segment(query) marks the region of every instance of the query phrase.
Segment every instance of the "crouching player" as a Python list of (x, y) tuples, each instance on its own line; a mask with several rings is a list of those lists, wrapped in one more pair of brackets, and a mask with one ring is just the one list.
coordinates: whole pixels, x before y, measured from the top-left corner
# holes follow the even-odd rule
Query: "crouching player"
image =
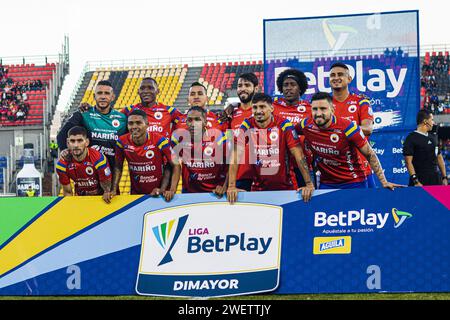
[(182, 193), (189, 193), (214, 192), (218, 197), (222, 197), (226, 190), (227, 185), (226, 142), (226, 136), (218, 130), (208, 129), (207, 112), (203, 107), (194, 106), (189, 109), (186, 115), (185, 122), (188, 128), (184, 132), (179, 129), (173, 132), (171, 139), (174, 151), (180, 157), (182, 164)]
[(248, 160), (253, 167), (255, 172), (253, 179), (251, 190), (256, 191), (283, 190), (294, 190), (294, 188), (289, 171), (288, 158), (288, 152), (293, 156), (307, 186), (298, 189), (297, 191), (301, 191), (302, 197), (305, 202), (309, 201), (314, 190), (314, 186), (309, 175), (308, 166), (306, 161), (297, 135), (291, 122), (273, 115), (274, 108), (272, 104), (272, 98), (266, 94), (260, 93), (256, 93), (252, 100), (252, 105), (253, 117), (245, 120), (242, 124), (240, 133), (237, 138), (237, 145), (234, 147), (229, 170), (229, 181), (227, 193), (227, 197), (230, 203), (235, 203), (239, 191), (236, 187), (236, 177), (238, 168), (245, 150), (244, 146), (248, 143), (250, 158)]
[(75, 126), (68, 131), (67, 145), (69, 152), (68, 160), (61, 157), (57, 162), (56, 169), (63, 191), (63, 196), (73, 196), (73, 191), (69, 180), (73, 180), (75, 189), (75, 195), (79, 196), (98, 195), (103, 195), (103, 199), (109, 203), (111, 187), (111, 171), (106, 157), (98, 151), (92, 148), (88, 147), (89, 143), (85, 127)]

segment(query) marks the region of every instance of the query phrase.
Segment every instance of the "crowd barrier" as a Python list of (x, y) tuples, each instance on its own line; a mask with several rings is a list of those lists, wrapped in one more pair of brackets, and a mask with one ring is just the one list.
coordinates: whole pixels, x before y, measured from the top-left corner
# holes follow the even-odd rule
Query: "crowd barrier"
[(171, 203), (145, 195), (117, 196), (108, 206), (98, 197), (0, 198), (0, 295), (133, 295), (182, 296), (227, 296), (266, 292), (272, 294), (378, 292), (450, 292), (450, 186), (399, 188), (393, 191), (382, 189), (316, 191), (311, 201), (305, 204), (297, 193), (289, 191), (240, 193), (238, 203), (231, 205), (211, 194), (177, 194)]

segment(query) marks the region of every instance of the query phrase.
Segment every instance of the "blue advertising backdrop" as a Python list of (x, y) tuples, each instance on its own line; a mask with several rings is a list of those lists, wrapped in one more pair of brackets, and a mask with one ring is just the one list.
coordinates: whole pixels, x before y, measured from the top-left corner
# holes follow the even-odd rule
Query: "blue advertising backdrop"
[(374, 133), (369, 139), (386, 152), (381, 156), (387, 179), (399, 183), (408, 183), (408, 176), (406, 170), (397, 170), (401, 168), (397, 154), (391, 152), (393, 147), (397, 148), (401, 143), (401, 137), (406, 135), (416, 127), (416, 115), (420, 107), (420, 72), (418, 11), (403, 11), (366, 14), (306, 18), (272, 19), (264, 20), (264, 54), (265, 92), (276, 97), (281, 96), (276, 87), (276, 78), (285, 68), (294, 68), (302, 70), (308, 78), (308, 89), (302, 99), (308, 100), (317, 91), (332, 92), (329, 83), (329, 71), (332, 64), (339, 61), (348, 65), (353, 79), (349, 86), (350, 92), (367, 95), (374, 113)]

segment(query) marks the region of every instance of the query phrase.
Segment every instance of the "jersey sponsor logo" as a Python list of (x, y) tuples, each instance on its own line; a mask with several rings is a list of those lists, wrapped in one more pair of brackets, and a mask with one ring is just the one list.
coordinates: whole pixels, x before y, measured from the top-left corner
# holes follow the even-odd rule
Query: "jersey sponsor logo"
[(129, 169), (134, 172), (151, 172), (156, 170), (156, 167), (157, 166), (148, 164), (144, 165), (135, 165), (129, 164)]
[(330, 135), (330, 139), (333, 143), (337, 143), (339, 140), (339, 136), (336, 134), (332, 134)]
[(86, 169), (85, 170), (88, 175), (93, 175), (94, 171), (92, 167), (86, 167)]
[[(111, 133), (106, 133), (96, 132), (92, 131), (91, 133), (91, 137), (94, 139), (112, 140), (116, 141), (117, 139), (118, 141), (118, 135), (115, 135), (117, 134), (113, 132)], [(115, 121), (117, 121), (116, 119)], [(120, 123), (119, 124), (120, 126)]]
[(279, 137), (277, 132), (275, 131), (273, 132), (271, 132), (269, 136), (269, 137), (271, 141), (275, 141), (278, 140), (278, 136)]
[(152, 159), (154, 156), (154, 152), (152, 150), (148, 150), (145, 155), (147, 157), (145, 158)]
[(116, 128), (120, 126), (120, 121), (116, 119), (112, 121), (112, 126)]
[(348, 107), (348, 111), (351, 113), (352, 113), (356, 112), (357, 108), (357, 106), (355, 105), (351, 105)]
[(149, 132), (160, 132), (160, 134), (163, 130), (163, 127), (159, 126), (161, 125), (154, 124), (150, 126), (149, 126), (147, 130)]
[(302, 113), (306, 112), (306, 107), (302, 105), (301, 105), (297, 107), (297, 111)]
[(155, 112), (154, 116), (156, 118), (154, 119), (161, 120), (163, 116), (161, 112), (157, 111), (159, 112)]

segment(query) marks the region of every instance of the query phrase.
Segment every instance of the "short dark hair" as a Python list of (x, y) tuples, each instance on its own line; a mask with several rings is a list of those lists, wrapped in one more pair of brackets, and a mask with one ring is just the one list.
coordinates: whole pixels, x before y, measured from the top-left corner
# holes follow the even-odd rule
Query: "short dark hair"
[(153, 81), (156, 85), (157, 87), (158, 85), (158, 84), (156, 80), (154, 78), (150, 77), (146, 77), (142, 79), (141, 83), (144, 81)]
[(187, 114), (192, 111), (196, 111), (201, 112), (202, 116), (206, 118), (206, 110), (204, 108), (197, 106), (193, 106), (189, 108), (186, 114)]
[(68, 137), (71, 136), (78, 135), (82, 135), (83, 137), (87, 138), (87, 132), (86, 128), (85, 128), (81, 126), (73, 126), (68, 132)]
[(104, 86), (108, 86), (112, 88), (112, 85), (110, 81), (106, 80), (102, 80), (98, 82), (96, 86), (100, 86), (100, 85)]
[(255, 87), (258, 86), (259, 82), (257, 76), (253, 73), (246, 73), (239, 75), (238, 79), (243, 79), (252, 83)]
[(333, 101), (331, 95), (325, 92), (316, 92), (311, 98), (311, 104), (313, 101), (322, 100), (327, 100), (331, 105)]
[(288, 77), (294, 79), (297, 83), (300, 89), (300, 96), (302, 96), (306, 91), (308, 86), (308, 82), (306, 77), (304, 73), (300, 70), (291, 68), (292, 69), (287, 69), (280, 73), (276, 81), (277, 87), (279, 92), (282, 92), (284, 79)]
[(195, 86), (200, 86), (204, 88), (206, 94), (207, 90), (206, 87), (204, 85), (197, 81), (193, 82), (190, 86), (190, 88), (191, 88)]
[(419, 126), (423, 121), (429, 119), (429, 117), (430, 119), (432, 112), (426, 109), (421, 109), (417, 114), (416, 122)]
[(252, 99), (252, 103), (263, 102), (269, 103), (271, 105), (273, 102), (273, 100), (271, 96), (264, 93), (263, 93), (257, 92), (259, 93), (255, 93)]
[(146, 113), (145, 112), (145, 111), (138, 109), (136, 109), (134, 110), (128, 114), (128, 117), (133, 116), (131, 115), (141, 116), (147, 124), (148, 122), (148, 118)]
[(341, 62), (337, 62), (333, 64), (332, 64), (330, 68), (330, 70), (336, 67), (345, 68), (343, 69), (349, 70), (348, 66), (345, 64)]

